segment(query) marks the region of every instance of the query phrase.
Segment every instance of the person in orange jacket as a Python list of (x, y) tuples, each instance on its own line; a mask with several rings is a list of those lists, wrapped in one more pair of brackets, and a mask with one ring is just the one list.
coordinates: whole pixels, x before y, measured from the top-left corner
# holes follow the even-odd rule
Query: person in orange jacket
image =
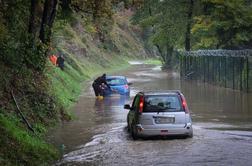
[(57, 56), (55, 56), (54, 54), (49, 57), (49, 58), (52, 63), (52, 64), (56, 66), (57, 62), (56, 64), (57, 60)]

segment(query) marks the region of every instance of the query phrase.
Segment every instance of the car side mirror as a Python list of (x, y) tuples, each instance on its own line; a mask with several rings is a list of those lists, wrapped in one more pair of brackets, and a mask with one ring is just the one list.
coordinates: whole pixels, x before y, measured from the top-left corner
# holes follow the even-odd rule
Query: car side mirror
[(124, 109), (131, 110), (131, 106), (129, 104), (125, 104), (127, 105), (124, 105)]
[(134, 83), (131, 82), (129, 82), (128, 85), (130, 86)]

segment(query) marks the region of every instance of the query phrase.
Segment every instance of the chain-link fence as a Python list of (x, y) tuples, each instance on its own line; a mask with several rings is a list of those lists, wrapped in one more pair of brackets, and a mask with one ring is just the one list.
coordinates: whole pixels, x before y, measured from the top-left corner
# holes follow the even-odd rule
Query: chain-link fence
[(213, 84), (219, 85), (230, 88), (237, 89), (249, 92), (252, 92), (252, 71), (251, 73), (252, 65), (252, 50), (198, 50), (200, 51), (182, 52), (180, 56), (180, 73), (182, 78), (189, 79), (201, 80), (201, 81)]

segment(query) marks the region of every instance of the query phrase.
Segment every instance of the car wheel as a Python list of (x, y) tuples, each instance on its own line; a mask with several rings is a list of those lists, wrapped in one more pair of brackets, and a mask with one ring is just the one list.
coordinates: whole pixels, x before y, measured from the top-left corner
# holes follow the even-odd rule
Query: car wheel
[(193, 138), (193, 132), (191, 132), (188, 136), (188, 138)]
[(133, 140), (137, 140), (138, 138), (137, 134), (137, 130), (134, 124), (133, 126), (132, 124), (131, 129), (131, 135), (133, 139)]
[(127, 131), (130, 132), (129, 120), (127, 118)]

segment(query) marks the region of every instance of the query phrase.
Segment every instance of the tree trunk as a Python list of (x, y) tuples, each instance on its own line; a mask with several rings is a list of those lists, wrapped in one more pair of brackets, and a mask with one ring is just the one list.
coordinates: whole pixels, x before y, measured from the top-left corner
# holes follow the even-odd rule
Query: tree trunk
[(167, 44), (166, 48), (165, 63), (167, 68), (172, 69), (171, 62), (172, 62), (173, 48), (173, 47), (168, 44)]
[(165, 63), (165, 55), (164, 55), (162, 50), (160, 46), (157, 44), (154, 45), (156, 46), (161, 57), (164, 63)]
[(44, 8), (43, 13), (41, 24), (40, 33), (39, 37), (40, 39), (43, 43), (47, 43), (50, 42), (51, 31), (53, 24), (54, 20), (55, 20), (57, 8), (58, 0), (45, 0), (44, 4)]
[(185, 49), (186, 51), (190, 51), (191, 49), (191, 28), (192, 18), (193, 12), (194, 0), (190, 0), (190, 2), (188, 10), (187, 20), (187, 24), (185, 38)]
[(149, 16), (152, 16), (152, 11), (150, 5), (149, 8)]
[(35, 27), (34, 29), (35, 25), (35, 16), (36, 12), (35, 14), (36, 10), (36, 7), (38, 3), (38, 1), (36, 0), (31, 0), (30, 16), (28, 31), (29, 33), (34, 35), (33, 38), (35, 35), (34, 36), (35, 31)]
[(58, 0), (53, 0), (53, 4), (51, 13), (49, 18), (48, 25), (50, 29), (50, 32), (53, 25), (54, 19), (55, 21), (56, 14), (57, 8), (56, 10), (57, 6)]
[(61, 2), (60, 6), (61, 5), (63, 11), (65, 11), (70, 10), (71, 0), (60, 0)]
[(3, 11), (4, 11), (4, 8), (5, 4), (3, 0), (0, 0), (0, 10)]
[(42, 43), (46, 43), (46, 38), (45, 34), (46, 35), (45, 33), (47, 24), (47, 20), (49, 13), (49, 4), (50, 6), (49, 0), (45, 0), (44, 5), (42, 20), (41, 22), (40, 33), (39, 37), (42, 42)]
[(94, 0), (94, 6), (93, 17), (94, 21), (95, 19), (96, 21), (99, 16), (99, 12), (100, 8), (99, 10), (100, 6), (101, 1), (100, 3), (101, 0)]

